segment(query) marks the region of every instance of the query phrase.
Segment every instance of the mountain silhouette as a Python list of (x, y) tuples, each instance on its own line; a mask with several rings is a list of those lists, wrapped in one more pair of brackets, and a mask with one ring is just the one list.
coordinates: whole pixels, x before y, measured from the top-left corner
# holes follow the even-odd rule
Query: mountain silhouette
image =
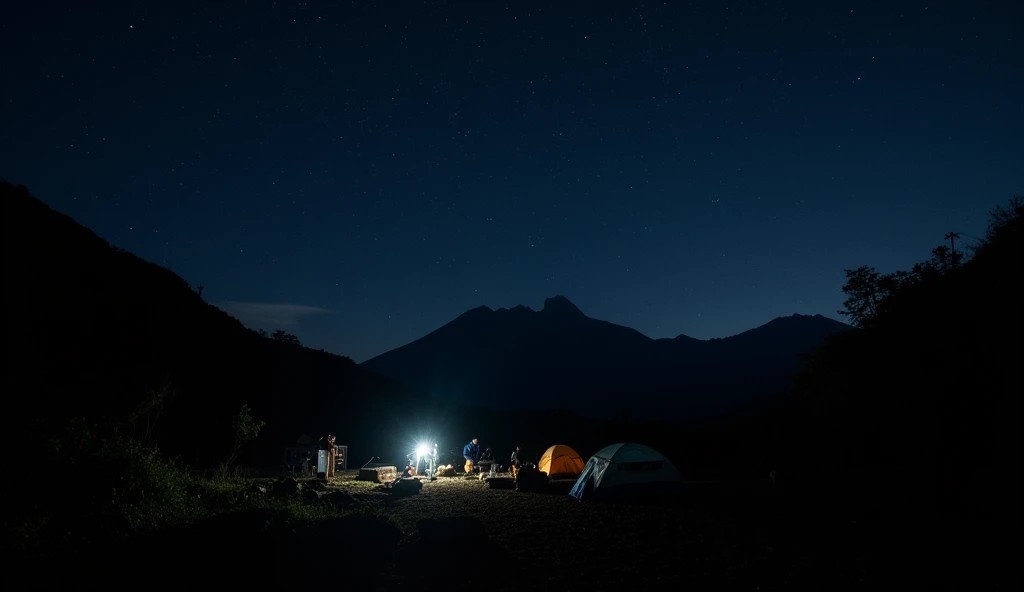
[[(799, 354), (816, 345), (825, 334), (849, 327), (822, 317), (791, 316), (730, 338), (704, 341), (684, 336), (653, 340), (633, 329), (589, 317), (564, 296), (549, 298), (539, 312), (521, 305), (510, 309), (475, 308), (419, 340), (358, 366), (348, 358), (262, 337), (207, 301), (175, 273), (113, 246), (88, 229), (31, 196), (26, 188), (1, 182), (5, 340), (6, 437), (13, 446), (59, 430), (62, 421), (75, 417), (105, 422), (157, 444), (165, 451), (198, 468), (216, 466), (231, 447), (231, 421), (243, 403), (268, 424), (248, 450), (247, 462), (272, 463), (303, 433), (317, 437), (334, 430), (355, 459), (390, 453), (406, 444), (408, 427), (386, 419), (401, 413), (423, 419), (439, 436), (458, 439), (484, 426), (496, 444), (507, 436), (479, 423), (489, 409), (521, 410), (529, 418), (536, 409), (568, 408), (573, 414), (548, 415), (536, 431), (543, 442), (575, 425), (580, 437), (604, 437), (579, 418), (670, 413), (692, 418), (786, 389), (790, 375), (801, 366)], [(524, 437), (527, 428), (519, 423), (507, 440)], [(153, 393), (165, 392), (158, 406), (152, 409)]]
[[(179, 275), (110, 245), (88, 229), (31, 196), (26, 188), (0, 181), (0, 205), (2, 211), (4, 304), (6, 436), (13, 442), (31, 442), (69, 418), (83, 418), (110, 423), (137, 436), (145, 435), (167, 451), (198, 467), (216, 466), (230, 449), (232, 418), (244, 403), (250, 405), (254, 417), (268, 422), (249, 452), (262, 463), (274, 462), (302, 433), (320, 437), (330, 430), (344, 435), (341, 443), (357, 442), (354, 454), (371, 456), (395, 434), (362, 420), (403, 403), (407, 393), (392, 381), (363, 370), (350, 359), (262, 337), (203, 299)], [(152, 395), (167, 386), (161, 405), (154, 411), (147, 411)]]
[(795, 315), (778, 319), (735, 336), (721, 339), (701, 340), (682, 335), (671, 339), (652, 339), (631, 328), (588, 317), (564, 295), (547, 298), (539, 312), (521, 305), (510, 309), (474, 308), (420, 339), (362, 363), (362, 367), (397, 380), (433, 397), (504, 409), (568, 407), (581, 414), (596, 418), (625, 414), (633, 416), (660, 416), (666, 412), (696, 417), (725, 410), (786, 390), (793, 375), (802, 367), (802, 357), (830, 334), (851, 329), (843, 323), (821, 316)]

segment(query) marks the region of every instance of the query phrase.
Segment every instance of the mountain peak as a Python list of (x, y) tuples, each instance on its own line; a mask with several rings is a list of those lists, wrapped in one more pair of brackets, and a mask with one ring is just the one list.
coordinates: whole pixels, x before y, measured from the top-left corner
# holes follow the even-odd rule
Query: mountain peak
[(465, 312), (458, 317), (458, 319), (475, 319), (485, 317), (495, 311), (486, 306), (478, 306)]
[(582, 317), (586, 315), (567, 298), (558, 294), (556, 296), (545, 299), (542, 312), (549, 314), (556, 314), (564, 316)]

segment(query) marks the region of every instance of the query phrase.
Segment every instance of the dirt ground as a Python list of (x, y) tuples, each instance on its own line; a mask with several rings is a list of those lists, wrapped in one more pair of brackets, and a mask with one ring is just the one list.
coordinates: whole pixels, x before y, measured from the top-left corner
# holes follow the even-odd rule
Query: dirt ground
[[(485, 482), (462, 476), (426, 481), (418, 494), (398, 498), (381, 491), (381, 487), (354, 480), (355, 472), (340, 474), (329, 487), (357, 495), (363, 503), (378, 506), (399, 522), (406, 543), (412, 544), (421, 536), (416, 526), (421, 520), (466, 517), (480, 521), (488, 540), (457, 543), (443, 555), (424, 557), (423, 563), (439, 561), (455, 572), (453, 582), (474, 574), (494, 588), (621, 589), (629, 586), (659, 584), (697, 584), (703, 589), (871, 589), (894, 584), (933, 589), (961, 583), (977, 589), (1001, 589), (1019, 582), (1012, 547), (1001, 546), (989, 525), (941, 524), (919, 519), (900, 519), (900, 511), (882, 511), (840, 496), (825, 496), (822, 492), (796, 491), (765, 483), (692, 483), (685, 494), (667, 504), (639, 505), (581, 503), (567, 495), (568, 484), (547, 495), (488, 488)], [(435, 566), (423, 565), (413, 553), (396, 567), (397, 572), (417, 581), (422, 573), (439, 573)]]
[[(313, 589), (524, 590), (626, 590), (650, 588), (712, 590), (1019, 590), (1020, 524), (971, 523), (934, 518), (893, 502), (880, 484), (867, 484), (874, 497), (831, 484), (814, 491), (786, 482), (689, 482), (687, 492), (665, 504), (607, 504), (580, 502), (568, 497), (569, 481), (543, 495), (488, 488), (484, 481), (457, 476), (423, 481), (420, 492), (398, 497), (379, 484), (355, 480), (355, 470), (339, 474), (330, 484), (306, 483), (292, 499), (308, 505), (329, 504), (345, 510), (348, 518), (327, 519), (302, 528), (285, 525), (271, 508), (230, 512), (189, 526), (83, 552), (22, 566), (20, 582), (47, 589), (76, 586), (135, 589), (139, 583), (164, 587), (255, 589), (282, 585)], [(272, 489), (287, 482), (269, 478), (260, 487)]]
[[(189, 527), (163, 532), (38, 566), (23, 566), (27, 579), (44, 588), (75, 586), (136, 589), (139, 583), (160, 584), (162, 588), (255, 589), (281, 585), (314, 589), (551, 590), (695, 589), (700, 590), (864, 590), (887, 589), (1019, 590), (1019, 525), (966, 523), (934, 518), (893, 501), (879, 484), (866, 484), (875, 496), (833, 485), (814, 490), (792, 484), (689, 482), (686, 492), (665, 504), (581, 503), (568, 496), (569, 482), (543, 494), (489, 488), (485, 482), (462, 476), (426, 481), (417, 493), (400, 497), (378, 484), (356, 481), (354, 471), (340, 474), (328, 486), (307, 483), (289, 498), (304, 505), (332, 504), (346, 515), (304, 527), (283, 526), (271, 508), (230, 512)], [(289, 482), (269, 479), (261, 487), (273, 489)]]

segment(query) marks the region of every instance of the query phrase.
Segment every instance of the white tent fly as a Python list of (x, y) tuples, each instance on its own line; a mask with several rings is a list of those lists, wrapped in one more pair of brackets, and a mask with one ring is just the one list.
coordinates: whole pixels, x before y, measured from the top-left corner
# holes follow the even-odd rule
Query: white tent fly
[(684, 484), (682, 477), (672, 462), (657, 451), (643, 445), (632, 443), (619, 443), (604, 448), (591, 457), (570, 493), (574, 497), (579, 500), (620, 498), (625, 497), (651, 497), (679, 492)]

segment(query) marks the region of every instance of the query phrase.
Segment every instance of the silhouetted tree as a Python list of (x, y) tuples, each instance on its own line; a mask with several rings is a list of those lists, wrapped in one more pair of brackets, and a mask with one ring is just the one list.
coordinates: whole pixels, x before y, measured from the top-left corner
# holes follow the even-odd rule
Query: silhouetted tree
[(295, 345), (301, 345), (300, 341), (297, 336), (285, 332), (284, 330), (278, 329), (269, 337), (274, 340)]
[(852, 270), (844, 270), (847, 280), (841, 291), (848, 296), (844, 303), (845, 310), (839, 311), (841, 315), (849, 317), (853, 325), (863, 327), (877, 314), (884, 298), (883, 287), (880, 283), (882, 276), (871, 266), (861, 266)]
[(995, 207), (990, 213), (990, 224), (986, 231), (986, 243), (992, 243), (1009, 239), (1019, 239), (1020, 220), (1024, 217), (1024, 196), (1014, 195), (1005, 206), (1001, 205)]
[(232, 425), (234, 438), (230, 454), (222, 468), (224, 472), (228, 471), (236, 461), (243, 447), (248, 443), (252, 441), (258, 436), (261, 429), (265, 426), (265, 422), (261, 420), (257, 421), (252, 417), (251, 410), (248, 404), (243, 404), (240, 410), (234, 419)]
[(1020, 332), (1021, 243), (1023, 200), (1018, 196), (993, 210), (985, 241), (980, 239), (969, 260), (963, 247), (956, 251), (946, 244), (933, 250), (931, 260), (917, 265), (908, 273), (883, 276), (867, 266), (847, 271), (847, 311), (843, 311), (865, 330), (843, 334), (818, 349), (797, 381), (796, 397), (800, 402), (785, 454), (808, 475), (871, 473), (878, 482), (893, 481), (888, 490), (905, 490), (919, 509), (972, 517), (996, 517), (1008, 521), (1019, 514), (1020, 480), (1019, 442), (1021, 337)]
[(964, 256), (962, 252), (958, 253), (943, 245), (932, 249), (932, 257), (930, 261), (925, 264), (928, 265), (941, 273), (947, 273), (961, 264)]
[(147, 391), (138, 407), (129, 415), (128, 422), (131, 426), (133, 436), (148, 444), (155, 435), (157, 426), (168, 401), (173, 397), (174, 392), (166, 376), (157, 386)]
[(851, 270), (845, 270), (847, 280), (842, 289), (847, 298), (843, 303), (845, 308), (839, 314), (848, 317), (853, 325), (863, 328), (869, 326), (873, 320), (886, 311), (894, 297), (908, 288), (921, 282), (931, 280), (951, 272), (962, 264), (965, 258), (963, 250), (956, 252), (945, 246), (941, 245), (932, 249), (930, 260), (915, 264), (910, 271), (900, 270), (883, 275), (870, 266), (864, 266)]

